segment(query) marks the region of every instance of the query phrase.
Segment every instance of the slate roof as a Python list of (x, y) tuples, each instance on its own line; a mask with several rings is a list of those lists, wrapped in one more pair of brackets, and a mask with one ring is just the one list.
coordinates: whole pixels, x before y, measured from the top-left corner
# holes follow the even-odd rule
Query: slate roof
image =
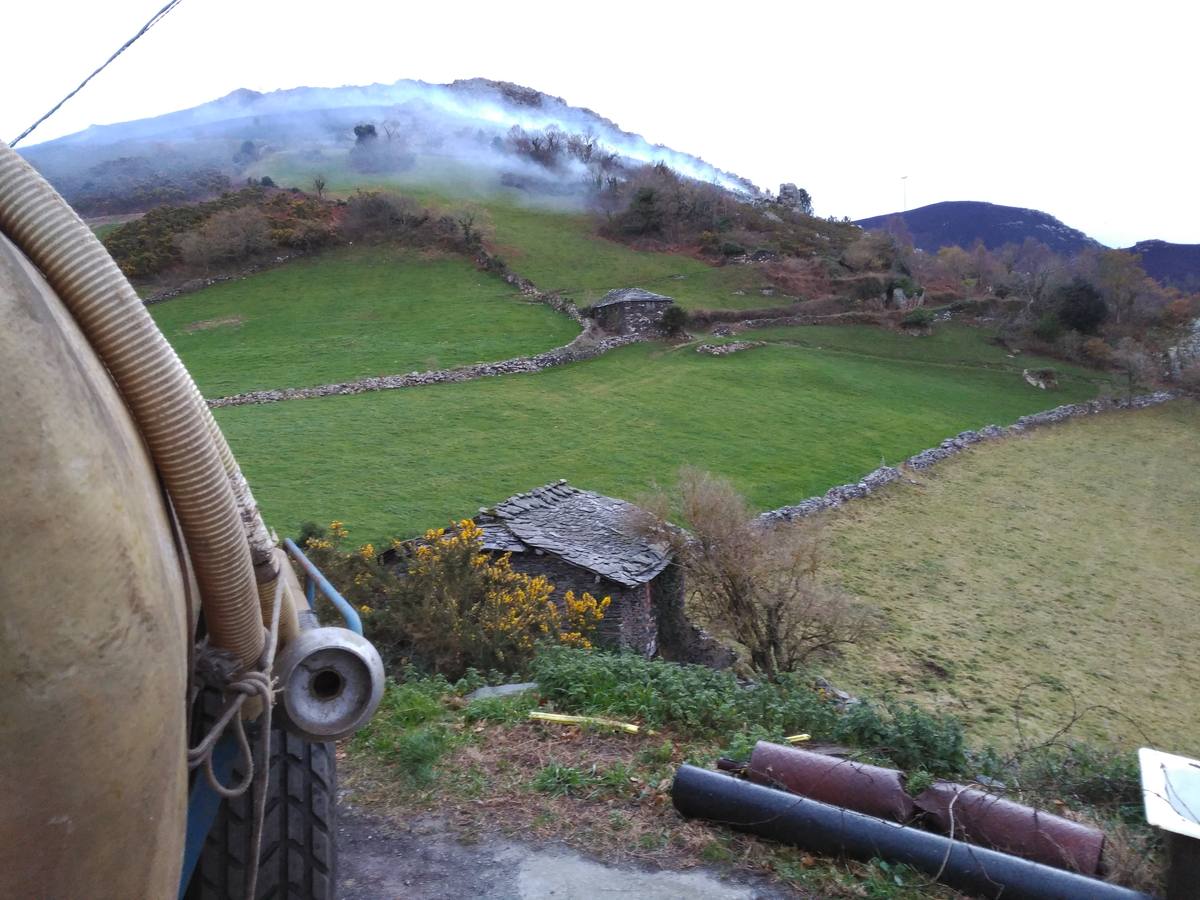
[(635, 287), (612, 290), (605, 294), (600, 300), (593, 304), (591, 308), (595, 309), (615, 304), (629, 302), (657, 302), (674, 303), (672, 298)]
[(524, 493), (515, 495), (480, 513), (475, 520), (484, 531), (484, 548), (505, 552), (539, 550), (630, 588), (649, 582), (667, 566), (671, 558), (665, 547), (651, 543), (636, 533), (629, 521), (636, 508), (627, 502), (571, 487), (564, 479)]

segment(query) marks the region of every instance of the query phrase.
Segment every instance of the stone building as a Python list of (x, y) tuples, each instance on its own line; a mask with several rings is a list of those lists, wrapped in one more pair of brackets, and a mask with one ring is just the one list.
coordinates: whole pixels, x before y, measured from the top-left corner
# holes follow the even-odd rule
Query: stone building
[(675, 301), (671, 298), (639, 288), (633, 287), (610, 291), (588, 309), (587, 313), (606, 333), (623, 335), (661, 331), (664, 313)]
[[(675, 661), (700, 663), (723, 669), (733, 663), (734, 654), (686, 618), (684, 610), (684, 576), (667, 546), (656, 544), (639, 534), (635, 524), (637, 508), (628, 502), (575, 488), (563, 480), (515, 495), (479, 512), (474, 521), (483, 531), (483, 549), (495, 554), (508, 553), (514, 571), (546, 577), (553, 585), (556, 599), (569, 591), (612, 599), (596, 636), (599, 646), (635, 651), (647, 657), (658, 655)], [(403, 553), (393, 547), (379, 557), (386, 564), (402, 563)]]
[(681, 603), (682, 580), (666, 572), (674, 568), (669, 550), (638, 535), (630, 520), (637, 509), (627, 502), (572, 487), (563, 480), (511, 497), (481, 512), (474, 520), (482, 528), (484, 548), (495, 553), (510, 553), (513, 569), (532, 575), (543, 575), (554, 584), (556, 597), (572, 589), (577, 595), (586, 591), (597, 597), (610, 596), (611, 604), (600, 627), (599, 643), (653, 655), (658, 648), (657, 608)]

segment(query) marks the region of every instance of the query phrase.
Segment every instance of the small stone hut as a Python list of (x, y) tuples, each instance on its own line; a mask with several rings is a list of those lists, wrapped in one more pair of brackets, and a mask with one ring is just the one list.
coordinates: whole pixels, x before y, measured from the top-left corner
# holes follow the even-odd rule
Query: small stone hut
[[(669, 659), (726, 668), (734, 661), (733, 653), (687, 619), (684, 610), (685, 580), (668, 547), (654, 543), (638, 532), (634, 520), (639, 509), (628, 502), (573, 487), (563, 479), (524, 493), (516, 494), (489, 508), (482, 508), (474, 520), (483, 532), (483, 548), (490, 553), (509, 553), (512, 568), (525, 574), (545, 576), (554, 586), (555, 598), (571, 591), (612, 599), (598, 630), (597, 641), (602, 646), (631, 650), (648, 657), (659, 655)], [(380, 558), (385, 564), (399, 563), (402, 553), (390, 548)]]
[(658, 648), (657, 607), (681, 602), (682, 579), (674, 575), (670, 551), (638, 534), (631, 522), (636, 506), (558, 481), (511, 497), (479, 513), (475, 520), (482, 530), (485, 550), (511, 554), (512, 568), (530, 575), (543, 575), (554, 584), (556, 597), (569, 590), (612, 598), (598, 636), (601, 643), (653, 655)]
[(634, 287), (610, 291), (588, 309), (588, 315), (606, 332), (619, 335), (638, 334), (662, 330), (662, 322), (665, 312), (674, 302), (672, 298)]

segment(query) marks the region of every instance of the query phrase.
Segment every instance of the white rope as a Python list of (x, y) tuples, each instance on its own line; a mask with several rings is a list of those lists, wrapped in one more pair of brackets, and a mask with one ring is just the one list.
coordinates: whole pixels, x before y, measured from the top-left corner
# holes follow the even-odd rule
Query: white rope
[[(266, 646), (261, 660), (263, 668), (242, 673), (221, 688), (226, 701), (222, 713), (199, 743), (188, 751), (188, 770), (203, 767), (204, 775), (212, 789), (223, 798), (230, 799), (242, 796), (253, 785), (255, 789), (250, 853), (246, 871), (245, 895), (248, 900), (254, 900), (256, 885), (270, 761), (271, 720), (274, 695), (272, 670), (277, 646), (284, 580), (278, 577), (272, 604), (272, 613)], [(212, 756), (215, 746), (231, 724), (238, 743), (244, 770), (243, 779), (233, 786), (227, 786), (220, 781), (213, 769)], [(241, 714), (244, 704), (251, 698), (259, 698), (264, 706), (259, 721), (259, 740), (258, 763), (257, 767)]]

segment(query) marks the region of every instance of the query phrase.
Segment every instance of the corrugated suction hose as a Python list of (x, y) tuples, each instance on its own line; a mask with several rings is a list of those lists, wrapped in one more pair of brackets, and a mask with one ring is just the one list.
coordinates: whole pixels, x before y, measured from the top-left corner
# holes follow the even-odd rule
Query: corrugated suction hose
[[(141, 432), (168, 491), (187, 546), (200, 591), (211, 643), (234, 654), (246, 669), (256, 666), (264, 648), (264, 628), (248, 533), (260, 544), (266, 532), (226, 444), (185, 367), (146, 311), (143, 304), (104, 247), (60, 195), (14, 151), (0, 141), (0, 228), (46, 276), (82, 329), (113, 378)], [(243, 520), (234, 484), (249, 498), (248, 522)], [(264, 593), (273, 593), (272, 573), (263, 571)]]

